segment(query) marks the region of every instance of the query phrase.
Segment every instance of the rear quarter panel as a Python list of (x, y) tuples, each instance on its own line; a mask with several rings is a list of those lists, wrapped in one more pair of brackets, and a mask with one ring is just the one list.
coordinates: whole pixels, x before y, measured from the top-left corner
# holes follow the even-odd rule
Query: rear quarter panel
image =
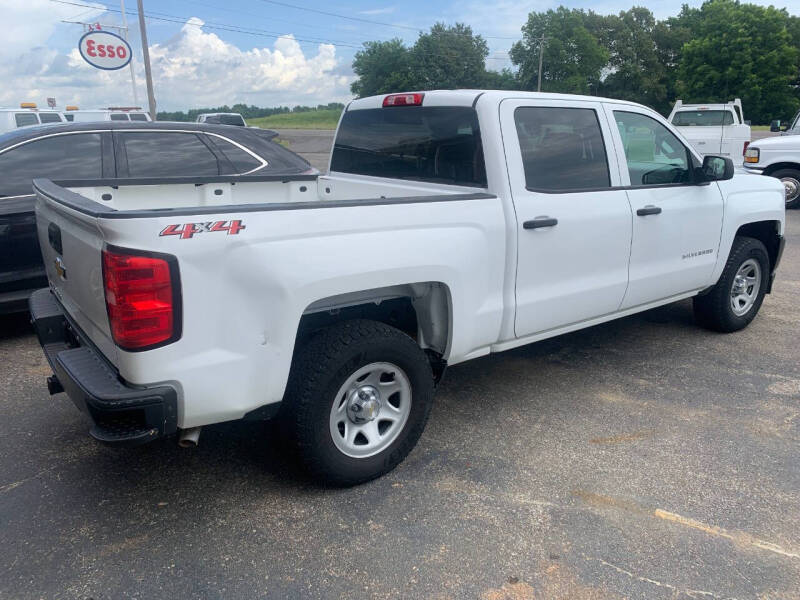
[[(299, 319), (309, 304), (339, 294), (400, 284), (434, 281), (444, 283), (450, 291), (452, 332), (448, 358), (452, 363), (485, 350), (498, 339), (503, 307), (502, 296), (505, 261), (504, 218), (499, 198), (338, 207), (304, 209), (139, 219), (101, 219), (100, 224), (108, 244), (177, 255), (182, 287), (183, 335), (177, 343), (137, 354), (118, 351), (118, 367), (123, 378), (135, 384), (171, 383), (179, 388), (179, 427), (190, 427), (242, 417), (247, 411), (282, 399), (289, 371)], [(246, 228), (235, 235), (208, 231), (188, 239), (158, 235), (169, 224), (240, 219)]]

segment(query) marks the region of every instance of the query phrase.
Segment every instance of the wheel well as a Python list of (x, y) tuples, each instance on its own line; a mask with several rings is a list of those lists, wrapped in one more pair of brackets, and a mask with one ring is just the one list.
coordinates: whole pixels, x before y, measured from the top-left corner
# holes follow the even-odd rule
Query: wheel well
[(766, 175), (770, 175), (774, 172), (781, 169), (794, 169), (800, 171), (800, 164), (788, 162), (782, 163), (776, 163), (765, 168), (763, 174)]
[(766, 246), (769, 256), (772, 269), (777, 262), (780, 243), (779, 232), (779, 221), (761, 221), (746, 224), (741, 226), (736, 232), (736, 236), (744, 236), (754, 238), (759, 240)]
[(444, 360), (450, 341), (451, 323), (451, 306), (449, 290), (446, 285), (438, 282), (424, 282), (346, 293), (318, 300), (307, 307), (302, 316), (298, 328), (296, 346), (301, 345), (319, 330), (342, 321), (356, 319), (367, 319), (385, 323), (406, 333), (415, 340), (428, 355), (437, 378), (442, 374), (446, 364)]

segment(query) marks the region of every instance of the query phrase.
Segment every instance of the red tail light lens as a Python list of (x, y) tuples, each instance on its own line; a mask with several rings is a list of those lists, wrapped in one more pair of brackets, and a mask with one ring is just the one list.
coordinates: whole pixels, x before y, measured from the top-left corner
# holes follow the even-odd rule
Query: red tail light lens
[(382, 106), (384, 107), (401, 106), (421, 106), (424, 97), (424, 93), (410, 93), (406, 94), (397, 94), (389, 95), (384, 98)]
[(745, 155), (748, 147), (750, 143), (749, 141), (745, 141), (743, 147), (743, 156)]
[(180, 337), (180, 306), (177, 264), (174, 257), (112, 248), (106, 248), (102, 253), (104, 285), (107, 310), (113, 339), (120, 348), (133, 351), (147, 349), (174, 341)]

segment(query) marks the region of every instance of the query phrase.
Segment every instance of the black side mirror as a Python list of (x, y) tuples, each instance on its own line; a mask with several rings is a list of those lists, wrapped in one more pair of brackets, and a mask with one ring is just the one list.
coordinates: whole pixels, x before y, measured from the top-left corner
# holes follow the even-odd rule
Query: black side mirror
[(704, 157), (701, 169), (702, 174), (705, 181), (717, 181), (728, 180), (732, 178), (734, 174), (734, 164), (731, 158), (712, 155), (708, 155)]
[(781, 130), (781, 121), (779, 120), (772, 120), (770, 124), (770, 132), (780, 132)]

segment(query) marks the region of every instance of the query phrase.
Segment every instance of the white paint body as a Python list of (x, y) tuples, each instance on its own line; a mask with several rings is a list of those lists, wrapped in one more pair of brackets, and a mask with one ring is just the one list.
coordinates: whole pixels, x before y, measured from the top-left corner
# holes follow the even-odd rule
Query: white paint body
[[(476, 106), (483, 143), (489, 190), (333, 173), (309, 182), (129, 186), (73, 189), (92, 200), (113, 191), (113, 200), (104, 203), (122, 212), (146, 207), (175, 208), (219, 206), (219, 213), (174, 217), (96, 218), (39, 196), (36, 218), (50, 283), (66, 310), (128, 383), (142, 386), (166, 383), (179, 390), (178, 426), (186, 428), (240, 418), (247, 412), (283, 398), (300, 318), (311, 307), (339, 295), (424, 282), (440, 283), (447, 290), (449, 335), (443, 357), (451, 364), (603, 322), (693, 295), (717, 282), (737, 229), (746, 222), (769, 220), (783, 233), (784, 213), (783, 190), (778, 181), (742, 174), (722, 183), (631, 189), (618, 129), (610, 112), (614, 108), (643, 113), (670, 127), (657, 113), (635, 104), (589, 97), (513, 92), (426, 92), (424, 105)], [(152, 350), (132, 353), (119, 350), (111, 340), (102, 283), (101, 250), (106, 244), (176, 255), (182, 286), (183, 334), (177, 342)], [(604, 135), (613, 189), (551, 194), (526, 191), (519, 143), (510, 115), (516, 106), (580, 106), (596, 110)], [(185, 239), (158, 236), (170, 224), (241, 219), (247, 228), (235, 236), (208, 233)], [(68, 280), (58, 277), (46, 229), (52, 221), (60, 226)], [(371, 199), (489, 192), (479, 199), (373, 204)], [(560, 220), (557, 227), (525, 231), (523, 221), (547, 214)], [(282, 204), (278, 210), (235, 211), (233, 205)], [(381, 97), (354, 101), (347, 110), (380, 107)], [(663, 207), (662, 215), (639, 217), (635, 210), (651, 203)], [(335, 201), (364, 199), (363, 205), (339, 206)], [(288, 209), (296, 202), (311, 202), (316, 208)], [(712, 251), (687, 261), (683, 256), (707, 248)]]
[[(53, 109), (5, 108), (0, 108), (0, 133), (3, 133), (24, 127), (35, 126), (45, 123), (64, 123), (66, 120), (62, 112)], [(47, 115), (43, 120), (42, 115)]]
[(737, 100), (726, 104), (684, 104), (678, 101), (670, 114), (668, 119), (671, 124), (677, 113), (711, 110), (716, 111), (723, 111), (729, 114), (731, 123), (727, 125), (705, 126), (675, 126), (676, 130), (680, 132), (700, 155), (721, 155), (731, 158), (737, 164), (742, 162), (745, 143), (749, 143), (751, 139), (751, 127), (744, 122), (741, 110), (741, 101)]
[[(754, 163), (745, 162), (744, 169), (759, 173), (772, 167), (783, 168), (792, 168), (800, 170), (800, 135), (783, 135), (759, 140), (751, 144), (752, 151), (758, 150), (758, 162)], [(800, 134), (800, 124), (796, 128)], [(800, 117), (796, 120), (800, 122)]]

